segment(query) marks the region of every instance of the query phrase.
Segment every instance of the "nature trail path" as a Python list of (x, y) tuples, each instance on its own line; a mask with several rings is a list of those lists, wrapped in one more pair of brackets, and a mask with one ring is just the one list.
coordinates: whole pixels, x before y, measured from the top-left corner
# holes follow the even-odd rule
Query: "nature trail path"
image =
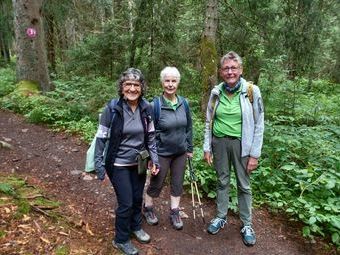
[[(88, 225), (93, 235), (74, 238), (68, 237), (72, 247), (78, 246), (88, 249), (89, 254), (118, 254), (111, 244), (113, 237), (113, 230), (114, 210), (116, 203), (115, 197), (111, 186), (104, 186), (91, 175), (84, 175), (83, 169), (86, 152), (88, 146), (78, 138), (64, 133), (56, 133), (43, 126), (28, 124), (23, 117), (7, 111), (0, 110), (0, 141), (5, 141), (14, 146), (12, 150), (0, 149), (0, 173), (15, 173), (42, 188), (45, 192), (61, 202), (65, 214), (75, 215)], [(169, 190), (166, 186), (160, 197), (155, 202), (160, 218), (159, 226), (149, 226), (143, 223), (146, 231), (152, 236), (151, 244), (143, 245), (133, 241), (139, 249), (141, 254), (155, 254), (204, 255), (208, 254), (221, 255), (245, 254), (272, 255), (297, 255), (328, 254), (321, 250), (321, 245), (313, 244), (301, 238), (296, 223), (290, 222), (279, 216), (274, 216), (263, 209), (256, 209), (253, 214), (255, 231), (257, 236), (257, 244), (253, 247), (247, 247), (243, 244), (239, 232), (240, 223), (237, 215), (230, 214), (227, 226), (216, 235), (211, 235), (206, 232), (208, 221), (214, 216), (215, 208), (214, 201), (203, 199), (203, 205), (207, 223), (203, 224), (200, 218), (193, 219), (190, 194), (184, 195), (181, 205), (184, 211), (189, 217), (184, 220), (184, 228), (181, 232), (171, 228), (168, 218), (169, 208)]]

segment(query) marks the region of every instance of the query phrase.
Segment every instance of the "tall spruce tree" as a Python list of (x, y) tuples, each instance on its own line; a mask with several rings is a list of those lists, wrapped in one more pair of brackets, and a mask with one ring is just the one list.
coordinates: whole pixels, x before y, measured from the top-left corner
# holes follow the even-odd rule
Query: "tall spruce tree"
[(47, 61), (42, 16), (41, 17), (42, 9), (42, 4), (43, 0), (13, 0), (14, 18), (14, 23), (16, 42), (16, 53), (17, 57), (16, 70), (17, 81), (24, 80), (30, 80), (38, 83), (42, 91), (45, 92), (52, 90), (53, 86), (50, 82), (47, 65)]

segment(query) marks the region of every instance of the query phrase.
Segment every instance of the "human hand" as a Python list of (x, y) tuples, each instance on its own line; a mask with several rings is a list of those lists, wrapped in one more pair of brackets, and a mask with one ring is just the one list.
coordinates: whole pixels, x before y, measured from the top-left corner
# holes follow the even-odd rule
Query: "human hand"
[(148, 169), (152, 170), (151, 169), (153, 168), (153, 164), (152, 160), (148, 160), (147, 170)]
[(247, 173), (249, 174), (257, 168), (258, 164), (258, 159), (253, 157), (249, 157), (247, 164)]
[(187, 158), (193, 158), (193, 153), (191, 152), (187, 152)]
[(104, 178), (105, 179), (101, 180), (101, 185), (107, 186), (108, 185), (110, 181), (109, 178), (105, 172), (105, 174)]
[(213, 162), (213, 157), (211, 153), (209, 152), (204, 152), (204, 160), (209, 164), (207, 165), (211, 166)]
[(151, 169), (150, 167), (150, 170), (151, 174), (155, 176), (156, 175), (158, 174), (160, 170), (159, 167), (154, 164), (153, 164)]

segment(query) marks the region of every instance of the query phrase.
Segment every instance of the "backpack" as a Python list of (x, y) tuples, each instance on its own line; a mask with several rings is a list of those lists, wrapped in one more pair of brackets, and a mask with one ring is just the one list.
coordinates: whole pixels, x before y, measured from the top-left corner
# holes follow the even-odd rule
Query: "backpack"
[[(155, 97), (154, 99), (153, 97), (154, 109), (154, 119), (155, 127), (157, 127), (160, 116), (161, 108), (161, 97)], [(184, 97), (180, 96), (178, 96), (179, 98), (183, 100), (184, 108), (185, 106), (186, 116), (188, 120), (189, 114), (189, 106), (187, 101)]]
[(251, 104), (253, 104), (253, 89), (254, 91), (253, 87), (254, 85), (252, 81), (248, 81), (247, 84), (248, 84), (247, 93), (247, 97), (248, 97)]
[[(84, 167), (85, 172), (90, 172), (95, 171), (95, 159), (94, 161), (95, 153), (96, 135), (95, 135), (88, 150), (87, 151), (86, 155), (85, 168)], [(117, 99), (112, 99), (107, 104), (110, 110), (111, 115), (110, 117), (111, 121), (110, 124), (110, 128), (111, 130), (112, 122), (112, 121), (114, 117), (114, 108), (116, 105), (118, 101)], [(107, 149), (109, 139), (107, 139), (104, 152), (104, 158), (103, 162), (105, 162), (106, 149)], [(109, 132), (110, 135), (110, 130)]]

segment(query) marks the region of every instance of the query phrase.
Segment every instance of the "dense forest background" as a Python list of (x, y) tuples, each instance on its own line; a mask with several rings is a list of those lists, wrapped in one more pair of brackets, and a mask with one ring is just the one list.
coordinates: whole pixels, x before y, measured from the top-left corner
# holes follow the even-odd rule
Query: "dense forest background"
[[(179, 94), (188, 97), (193, 113), (195, 134), (195, 152), (194, 163), (203, 194), (214, 199), (216, 178), (213, 170), (202, 161), (203, 120), (206, 101), (211, 87), (218, 82), (217, 70), (220, 57), (231, 49), (238, 52), (244, 59), (244, 77), (259, 85), (264, 99), (266, 125), (264, 146), (259, 169), (253, 173), (253, 191), (256, 205), (267, 205), (274, 211), (283, 212), (293, 219), (305, 223), (301, 233), (310, 239), (315, 235), (322, 235), (336, 246), (340, 246), (340, 143), (339, 114), (340, 54), (339, 1), (335, 0), (263, 0), (259, 1), (177, 0), (81, 0), (0, 0), (0, 106), (23, 114), (33, 123), (47, 123), (53, 127), (82, 135), (89, 142), (94, 135), (97, 124), (98, 113), (108, 99), (116, 96), (116, 81), (122, 71), (131, 66), (141, 69), (148, 81), (148, 100), (160, 93), (159, 72), (167, 65), (177, 66), (182, 75)], [(232, 209), (237, 210), (236, 192), (233, 188)], [(34, 29), (35, 35), (29, 35), (26, 29)]]

